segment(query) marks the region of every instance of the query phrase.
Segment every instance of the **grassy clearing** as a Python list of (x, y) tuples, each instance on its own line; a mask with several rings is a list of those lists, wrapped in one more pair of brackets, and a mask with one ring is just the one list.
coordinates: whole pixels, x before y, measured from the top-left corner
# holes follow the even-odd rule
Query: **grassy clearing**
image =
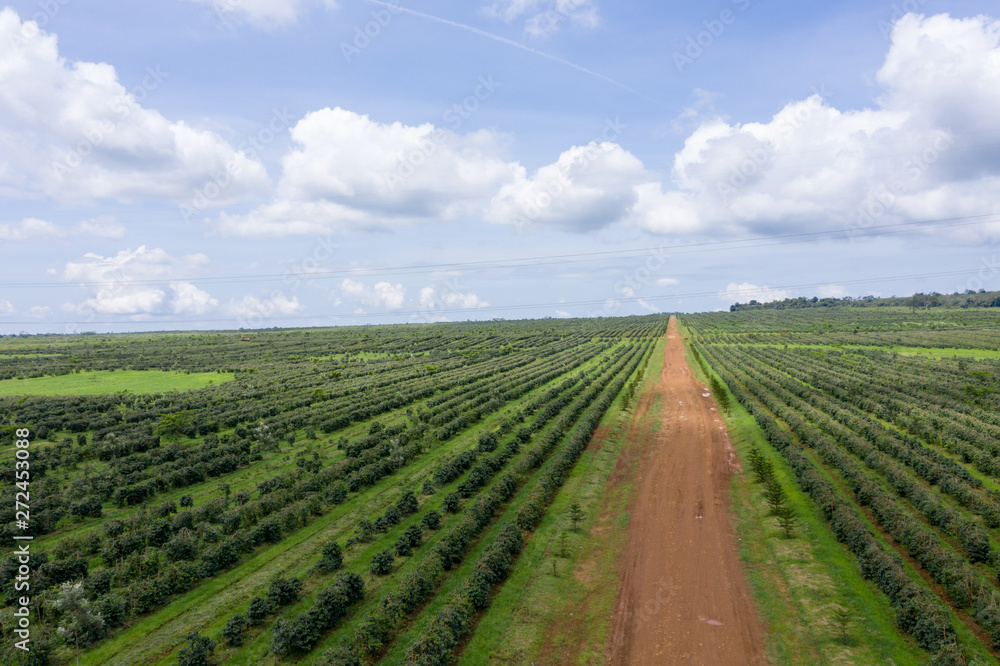
[[(898, 630), (893, 609), (887, 598), (860, 575), (855, 558), (834, 537), (819, 510), (795, 482), (793, 473), (779, 453), (770, 446), (754, 420), (727, 390), (731, 410), (722, 415), (739, 458), (744, 462), (755, 445), (772, 463), (799, 520), (792, 539), (785, 538), (774, 517), (769, 516), (761, 488), (746, 474), (734, 475), (730, 493), (736, 529), (740, 539), (740, 556), (766, 632), (765, 638), (771, 660), (777, 663), (863, 663), (924, 664), (929, 656)], [(852, 610), (847, 640), (841, 638), (832, 613), (838, 607)], [(707, 379), (688, 349), (690, 366), (700, 379)]]
[[(639, 448), (635, 440), (626, 440), (631, 415), (621, 409), (621, 395), (602, 420), (599, 433), (582, 455), (522, 552), (511, 575), (493, 599), (490, 609), (482, 616), (458, 663), (467, 666), (500, 663), (568, 663), (603, 664), (612, 626), (613, 609), (619, 582), (619, 565), (626, 546), (629, 503), (634, 469), (627, 464), (616, 469), (625, 476), (609, 483), (625, 446)], [(655, 346), (646, 379), (660, 377), (665, 340)], [(574, 531), (566, 513), (573, 502), (579, 502), (586, 516)], [(656, 425), (651, 418), (641, 426), (651, 433)], [(565, 557), (560, 553), (565, 533)], [(574, 653), (570, 663), (565, 656), (566, 651)]]
[(86, 371), (72, 374), (21, 379), (11, 379), (0, 381), (0, 396), (17, 396), (26, 395), (47, 396), (70, 395), (99, 395), (129, 391), (133, 393), (154, 393), (175, 390), (184, 391), (198, 389), (230, 381), (235, 377), (230, 373), (213, 372), (189, 373), (178, 371), (145, 371), (119, 370), (115, 371)]

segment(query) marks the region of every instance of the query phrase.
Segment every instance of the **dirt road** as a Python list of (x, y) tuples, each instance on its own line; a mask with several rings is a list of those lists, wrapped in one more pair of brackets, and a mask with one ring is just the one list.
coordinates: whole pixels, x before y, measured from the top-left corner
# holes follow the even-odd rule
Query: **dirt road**
[(761, 630), (739, 561), (736, 539), (731, 530), (727, 508), (729, 483), (738, 463), (708, 390), (694, 378), (685, 358), (681, 340), (673, 318), (670, 323), (663, 369), (658, 387), (663, 423), (653, 442), (643, 451), (628, 529), (628, 543), (623, 564), (621, 585), (616, 604), (610, 653), (612, 664), (662, 664), (729, 665), (765, 663)]

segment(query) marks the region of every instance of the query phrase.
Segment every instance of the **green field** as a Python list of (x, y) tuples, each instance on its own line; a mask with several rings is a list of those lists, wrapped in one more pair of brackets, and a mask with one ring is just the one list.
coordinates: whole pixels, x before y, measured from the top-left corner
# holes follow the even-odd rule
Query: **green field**
[[(209, 664), (419, 664), (430, 653), (443, 664), (605, 663), (626, 544), (630, 504), (644, 444), (661, 429), (660, 375), (666, 316), (640, 318), (524, 321), (255, 332), (249, 344), (228, 333), (0, 339), (0, 426), (31, 429), (33, 551), (48, 559), (32, 573), (42, 603), (63, 593), (59, 585), (83, 580), (85, 599), (108, 620), (82, 638), (81, 664), (175, 664), (193, 632), (214, 642)], [(731, 481), (732, 523), (772, 663), (997, 664), (993, 636), (1000, 638), (1000, 519), (1000, 327), (992, 313), (844, 310), (807, 312), (748, 311), (678, 316), (692, 370), (714, 393), (744, 471)], [(50, 607), (32, 628), (38, 651), (58, 665), (75, 663), (74, 647), (55, 632), (65, 617)], [(4, 537), (14, 536), (14, 485), (4, 484)], [(776, 493), (795, 518), (790, 535), (770, 508)], [(316, 567), (335, 542), (343, 560), (326, 570)], [(0, 446), (0, 465), (11, 466), (16, 448)], [(577, 526), (567, 517), (574, 502), (584, 510)], [(766, 484), (754, 466), (758, 453), (768, 467)], [(0, 632), (9, 631), (10, 608), (0, 616)], [(364, 588), (358, 598), (343, 592), (349, 584)], [(20, 663), (14, 653), (4, 652), (0, 663)]]
[[(50, 560), (35, 571), (34, 586), (50, 598), (62, 594), (60, 585), (82, 580), (87, 601), (102, 614), (103, 626), (91, 625), (82, 641), (81, 664), (175, 663), (193, 631), (213, 641), (212, 664), (328, 663), (327, 651), (341, 646), (368, 663), (406, 661), (411, 645), (466, 591), (470, 576), (504, 539), (550, 514), (549, 488), (562, 486), (561, 466), (575, 467), (596, 423), (617, 416), (616, 397), (666, 329), (666, 316), (604, 321), (504, 322), (254, 332), (249, 344), (230, 334), (51, 337), (34, 346), (19, 338), (0, 352), (0, 386), (15, 387), (0, 395), (5, 432), (24, 427), (32, 431), (31, 520), (34, 550)], [(57, 664), (73, 663), (76, 651), (55, 632), (65, 616), (52, 610), (32, 626), (35, 650)], [(363, 585), (363, 596), (337, 611), (317, 610), (341, 579)], [(429, 577), (424, 602), (401, 609), (392, 601), (410, 596), (415, 574)], [(255, 599), (267, 607), (255, 622), (227, 635), (231, 617), (248, 613)], [(341, 547), (343, 562), (325, 571), (315, 567), (333, 542)], [(5, 536), (13, 535), (13, 485), (5, 486)], [(372, 575), (373, 560), (389, 554), (389, 571)], [(291, 597), (272, 596), (277, 584), (291, 586)], [(4, 448), (1, 465), (13, 465), (14, 448)], [(13, 380), (48, 370), (47, 377)]]
[(35, 377), (24, 379), (11, 379), (0, 381), (0, 396), (20, 396), (99, 395), (130, 391), (136, 394), (194, 390), (230, 381), (235, 377), (230, 373), (205, 372), (195, 373), (176, 371), (147, 371), (120, 370), (116, 371), (86, 371), (67, 375)]

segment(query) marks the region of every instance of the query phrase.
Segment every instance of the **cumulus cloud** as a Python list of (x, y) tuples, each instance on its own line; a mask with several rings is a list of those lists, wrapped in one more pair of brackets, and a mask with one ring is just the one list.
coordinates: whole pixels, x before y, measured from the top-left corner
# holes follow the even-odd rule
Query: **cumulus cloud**
[(337, 107), (309, 113), (292, 128), (293, 149), (282, 159), (283, 172), (275, 200), (246, 214), (235, 216), (222, 215), (215, 221), (219, 230), (226, 235), (276, 236), (327, 232), (425, 220), (452, 220), (479, 213), (496, 187), (512, 178), (513, 166), (501, 158), (506, 137), (484, 129), (463, 135), (427, 123), (417, 126), (373, 121), (370, 117)]
[(451, 287), (446, 288), (443, 292), (439, 292), (437, 288), (428, 286), (421, 289), (419, 302), (422, 309), (429, 310), (448, 307), (468, 309), (488, 307), (489, 303), (479, 298), (475, 293), (460, 291)]
[(379, 282), (373, 286), (369, 286), (362, 282), (345, 278), (340, 285), (341, 293), (344, 298), (367, 306), (384, 307), (389, 310), (401, 309), (405, 301), (405, 289), (402, 284), (391, 284), (387, 282)]
[(309, 6), (320, 5), (330, 8), (336, 8), (338, 3), (333, 0), (191, 0), (195, 2), (210, 7), (220, 19), (226, 22), (232, 19), (249, 23), (252, 27), (268, 29), (287, 26), (295, 23)]
[(637, 183), (654, 177), (645, 171), (640, 160), (617, 144), (606, 142), (591, 142), (585, 146), (575, 146), (562, 153), (555, 163), (541, 167), (530, 177), (521, 165), (515, 168), (513, 181), (502, 186), (493, 198), (484, 218), (490, 222), (523, 226), (534, 222), (579, 231), (585, 231), (608, 225), (624, 217), (637, 202)]
[(6, 300), (0, 298), (0, 316), (9, 316), (17, 313), (16, 309), (13, 304)]
[(213, 311), (220, 303), (207, 292), (200, 289), (188, 282), (177, 282), (170, 285), (174, 293), (172, 308), (173, 313), (182, 315), (191, 314), (198, 315)]
[(751, 300), (755, 300), (759, 302), (769, 302), (788, 298), (788, 292), (780, 289), (772, 289), (766, 286), (759, 286), (748, 282), (738, 283), (730, 283), (725, 290), (719, 292), (718, 297), (723, 300), (732, 303), (738, 302), (745, 303)]
[(524, 19), (525, 33), (534, 38), (545, 38), (557, 32), (567, 23), (586, 28), (595, 28), (601, 23), (594, 0), (500, 0), (484, 7), (484, 13), (488, 16), (508, 22)]
[(280, 293), (274, 293), (264, 299), (253, 295), (247, 295), (239, 300), (231, 299), (224, 308), (225, 312), (240, 319), (244, 323), (248, 322), (257, 324), (273, 316), (286, 316), (300, 313), (304, 308), (294, 296), (290, 299), (285, 295)]
[(6, 224), (0, 225), (0, 240), (7, 241), (22, 241), (39, 237), (52, 237), (58, 235), (58, 230), (54, 225), (46, 221), (35, 218), (26, 218), (19, 223), (14, 225)]
[(974, 135), (1000, 129), (1000, 117), (991, 111), (1000, 103), (1000, 23), (985, 17), (954, 19), (946, 15), (926, 17), (911, 14), (901, 18), (894, 26), (891, 45), (876, 80), (885, 87), (874, 108), (841, 111), (830, 105), (822, 88), (806, 99), (789, 103), (765, 123), (731, 124), (717, 118), (702, 122), (675, 157), (670, 184), (641, 185), (639, 200), (632, 210), (629, 221), (651, 232), (668, 233), (716, 230), (768, 231), (814, 225), (858, 230), (900, 220), (959, 216), (1000, 210), (1000, 148)]
[[(993, 112), (1000, 104), (1000, 23), (982, 16), (967, 19), (906, 15), (895, 24), (889, 50), (876, 78), (884, 89), (872, 108), (841, 111), (830, 104), (829, 93), (821, 87), (808, 97), (788, 103), (766, 122), (732, 123), (712, 114), (711, 94), (698, 90), (700, 104), (683, 118), (699, 122), (676, 154), (667, 178), (647, 172), (640, 160), (616, 143), (595, 142), (586, 147), (574, 147), (530, 176), (516, 166), (514, 180), (502, 186), (483, 216), (488, 221), (523, 225), (532, 222), (585, 231), (619, 222), (658, 234), (737, 233), (772, 233), (803, 228), (840, 228), (853, 235), (869, 227), (914, 219), (935, 219), (1000, 211), (1000, 146), (981, 139), (983, 133), (1000, 131), (1000, 117)], [(504, 5), (508, 16), (526, 12), (534, 2)]]
[(63, 238), (73, 236), (91, 236), (112, 239), (122, 239), (125, 234), (125, 228), (110, 216), (101, 216), (70, 227), (57, 226), (49, 222), (35, 218), (27, 218), (16, 224), (0, 224), (0, 240), (9, 241), (24, 241), (36, 238)]
[(178, 281), (171, 284), (172, 297), (159, 286), (150, 282), (174, 278), (200, 270), (210, 263), (203, 253), (174, 258), (162, 249), (151, 249), (141, 246), (135, 250), (126, 249), (109, 258), (93, 253), (84, 254), (84, 261), (67, 263), (61, 275), (64, 280), (90, 290), (92, 295), (80, 302), (64, 304), (64, 310), (81, 314), (98, 314), (139, 316), (172, 312), (178, 314), (201, 314), (218, 305), (208, 294), (185, 282)]
[(49, 196), (66, 202), (108, 197), (123, 200), (139, 197), (181, 201), (214, 176), (229, 171), (233, 181), (226, 191), (229, 198), (251, 195), (271, 186), (263, 165), (236, 151), (216, 133), (197, 129), (181, 121), (172, 121), (141, 104), (161, 85), (169, 85), (169, 73), (151, 65), (132, 88), (126, 88), (112, 65), (82, 61), (71, 62), (59, 54), (56, 36), (42, 31), (33, 21), (22, 21), (13, 9), (0, 9), (0, 191), (9, 196)]
[[(416, 126), (383, 122), (337, 107), (312, 112), (296, 124), (274, 200), (241, 215), (221, 215), (213, 221), (221, 234), (234, 236), (279, 236), (393, 228), (400, 224), (471, 219), (520, 227), (534, 225), (585, 232), (616, 224), (654, 233), (679, 235), (767, 233), (838, 228), (855, 235), (867, 228), (907, 220), (949, 218), (1000, 211), (1000, 146), (981, 137), (1000, 128), (1000, 24), (984, 16), (965, 19), (908, 15), (896, 21), (886, 58), (876, 77), (882, 90), (870, 108), (838, 110), (823, 87), (778, 109), (768, 121), (749, 123), (730, 122), (714, 113), (711, 93), (698, 91), (699, 102), (680, 120), (697, 124), (674, 157), (670, 174), (655, 174), (617, 141), (623, 127), (609, 126), (601, 138), (563, 151), (556, 160), (533, 171), (505, 157), (507, 137), (489, 130), (463, 134), (428, 123)], [(488, 13), (507, 22), (533, 16), (553, 5), (546, 0), (506, 0), (489, 5)]]
[(849, 293), (847, 289), (841, 285), (831, 284), (820, 286), (817, 291), (820, 298), (842, 298), (848, 295)]

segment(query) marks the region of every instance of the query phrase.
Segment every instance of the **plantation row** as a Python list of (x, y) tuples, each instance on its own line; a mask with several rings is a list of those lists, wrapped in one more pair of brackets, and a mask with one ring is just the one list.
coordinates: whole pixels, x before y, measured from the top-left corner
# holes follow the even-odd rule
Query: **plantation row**
[[(827, 517), (836, 536), (856, 555), (863, 575), (873, 581), (893, 602), (900, 628), (913, 636), (921, 646), (937, 654), (942, 663), (965, 663), (948, 607), (967, 612), (974, 631), (982, 631), (993, 645), (1000, 645), (1000, 593), (997, 588), (997, 528), (1000, 523), (1000, 495), (974, 473), (991, 470), (985, 459), (993, 457), (991, 444), (972, 450), (975, 439), (948, 441), (937, 435), (929, 439), (915, 424), (925, 417), (946, 433), (962, 432), (947, 426), (949, 418), (979, 419), (991, 410), (961, 400), (961, 392), (952, 388), (970, 376), (968, 361), (931, 361), (902, 357), (875, 350), (838, 350), (735, 343), (744, 335), (700, 335), (695, 336), (697, 360), (708, 362), (790, 465), (801, 485)], [(937, 587), (916, 584), (887, 543), (896, 543)], [(753, 326), (740, 315), (729, 324), (733, 329)], [(993, 375), (993, 365), (971, 370)]]
[[(136, 505), (152, 499), (156, 493), (172, 488), (181, 488), (232, 472), (261, 458), (263, 454), (276, 449), (280, 441), (300, 427), (312, 427), (301, 415), (292, 397), (284, 412), (278, 407), (266, 410), (253, 409), (253, 414), (264, 413), (273, 417), (274, 421), (251, 428), (237, 425), (232, 436), (217, 437), (218, 421), (210, 421), (202, 444), (161, 447), (160, 436), (147, 434), (129, 437), (129, 430), (102, 429), (94, 432), (90, 442), (75, 447), (70, 466), (93, 460), (108, 460), (110, 464), (70, 484), (63, 495), (58, 488), (46, 487), (43, 504), (37, 506), (32, 524), (35, 535), (46, 534), (66, 513), (87, 516), (96, 514), (95, 502), (113, 501), (116, 506)], [(459, 370), (420, 380), (420, 385), (408, 391), (410, 384), (403, 382), (382, 390), (394, 392), (392, 400), (382, 400), (378, 393), (364, 395), (364, 404), (348, 409), (349, 414), (333, 424), (320, 409), (310, 409), (312, 424), (324, 432), (349, 426), (354, 418), (367, 419), (436, 393), (458, 394), (453, 408), (435, 413), (446, 421), (438, 432), (438, 439), (444, 439), (462, 423), (474, 418), (472, 413), (462, 413), (462, 402), (480, 399), (476, 391), (461, 391), (465, 385), (474, 384), (481, 392), (483, 377), (492, 384), (484, 390), (497, 386), (497, 378), (518, 368), (526, 368), (525, 372), (513, 376), (527, 385), (568, 365), (574, 367), (604, 348), (604, 344), (586, 344), (577, 349), (570, 342), (561, 341), (546, 346), (538, 358), (525, 353), (514, 359), (500, 359), (465, 370)], [(39, 449), (32, 469), (37, 479), (50, 467), (56, 471), (62, 467), (60, 453), (73, 445), (65, 443), (54, 448), (50, 456), (45, 449)], [(166, 411), (159, 416), (160, 425), (180, 413), (210, 420), (227, 407), (228, 402), (217, 400), (210, 407), (200, 410)], [(284, 396), (276, 392), (268, 399), (277, 404)], [(251, 392), (245, 404), (254, 404), (255, 393)], [(12, 468), (3, 472), (5, 478), (13, 474)], [(485, 410), (497, 407), (495, 399)], [(227, 423), (235, 425), (236, 419), (229, 417)], [(421, 412), (429, 421), (431, 413)], [(13, 509), (4, 507), (5, 515)], [(146, 429), (156, 431), (148, 423)]]
[[(577, 389), (567, 393), (566, 397), (575, 399), (570, 402), (564, 398), (561, 402), (569, 404), (560, 411), (542, 412), (528, 431), (520, 430), (498, 452), (465, 475), (464, 484), (479, 474), (485, 481), (504, 471), (487, 489), (485, 482), (476, 483), (483, 489), (476, 493), (458, 516), (458, 520), (444, 536), (438, 539), (432, 551), (423, 558), (360, 622), (349, 645), (342, 647), (356, 658), (376, 659), (386, 648), (398, 629), (410, 614), (426, 601), (450, 570), (461, 563), (479, 535), (493, 523), (498, 510), (520, 492), (528, 475), (548, 460), (556, 446), (564, 440), (571, 426), (606, 387), (618, 377), (633, 370), (644, 350), (630, 349), (628, 355), (620, 357), (611, 365), (606, 367), (597, 379), (584, 379)], [(530, 439), (532, 433), (544, 431), (540, 439), (532, 448), (515, 457), (522, 444)], [(451, 513), (458, 511), (460, 492), (445, 497), (444, 506)], [(551, 426), (545, 427), (556, 414), (561, 415)]]
[[(88, 590), (94, 594), (98, 606), (118, 625), (132, 615), (141, 615), (163, 604), (170, 596), (186, 591), (204, 578), (213, 576), (237, 564), (245, 554), (253, 553), (257, 548), (275, 543), (346, 498), (349, 493), (361, 490), (395, 473), (423, 451), (424, 424), (417, 424), (411, 432), (381, 429), (363, 439), (370, 445), (361, 453), (320, 469), (303, 464), (301, 472), (273, 477), (257, 484), (258, 498), (250, 501), (249, 493), (236, 496), (233, 507), (228, 496), (177, 513), (177, 505), (170, 501), (135, 513), (127, 521), (112, 520), (86, 534), (64, 542), (58, 552), (71, 554), (64, 560), (44, 564), (38, 569), (44, 581), (56, 584), (87, 576), (86, 556), (100, 555), (104, 563), (88, 579)], [(540, 383), (537, 377), (526, 377), (507, 394), (512, 400)], [(544, 377), (561, 374), (549, 372)], [(370, 446), (373, 439), (380, 443)]]
[[(708, 347), (713, 355), (730, 364), (739, 364), (754, 383), (803, 415), (824, 433), (883, 474), (900, 495), (906, 497), (926, 515), (932, 524), (957, 533), (959, 529), (958, 514), (942, 505), (916, 478), (921, 478), (930, 485), (938, 485), (941, 492), (952, 496), (959, 504), (980, 516), (989, 528), (1000, 527), (1000, 505), (995, 492), (985, 493), (983, 483), (960, 464), (917, 440), (886, 427), (877, 418), (845, 405), (833, 395), (826, 393), (821, 382), (803, 383), (755, 359), (752, 353), (736, 353), (730, 348)], [(799, 366), (798, 376), (808, 375), (808, 367)], [(963, 526), (962, 533), (975, 531), (971, 526)]]
[[(58, 626), (64, 614), (50, 603), (64, 592), (60, 587), (80, 580), (85, 597), (104, 620), (78, 635), (81, 645), (91, 644), (166, 604), (183, 603), (186, 594), (259, 553), (267, 551), (383, 480), (392, 479), (489, 417), (496, 429), (481, 433), (477, 447), (444, 457), (418, 491), (431, 499), (445, 486), (433, 508), (409, 493), (413, 505), (392, 506), (375, 519), (361, 520), (351, 539), (328, 541), (322, 560), (302, 580), (287, 579), (232, 619), (221, 639), (232, 648), (268, 629), (274, 655), (300, 653), (314, 646), (330, 629), (368, 603), (363, 579), (340, 576), (311, 596), (315, 609), (301, 618), (270, 619), (297, 598), (304, 580), (310, 589), (343, 566), (358, 574), (391, 572), (398, 559), (442, 557), (437, 586), (463, 558), (509, 496), (487, 513), (482, 499), (502, 485), (514, 494), (548, 457), (566, 432), (620, 373), (632, 373), (653, 336), (664, 332), (665, 318), (649, 317), (602, 322), (554, 323), (552, 332), (501, 321), (500, 328), (520, 329), (520, 337), (477, 334), (481, 326), (458, 326), (449, 339), (435, 326), (404, 344), (423, 355), (371, 358), (366, 350), (323, 349), (298, 341), (295, 358), (270, 363), (267, 350), (248, 367), (236, 368), (236, 380), (186, 393), (3, 399), (13, 409), (5, 424), (23, 424), (24, 414), (42, 420), (51, 444), (34, 442), (32, 522), (36, 530), (33, 591), (40, 639), (39, 660), (53, 647), (57, 662), (69, 656), (46, 628)], [(0, 565), (8, 605), (17, 563), (7, 558)], [(185, 660), (210, 651), (211, 644), (194, 637), (183, 651)], [(369, 659), (368, 643), (352, 641), (347, 649)], [(389, 538), (391, 547), (373, 554), (367, 544)], [(292, 452), (274, 473), (265, 471), (284, 450)], [(0, 617), (0, 634), (11, 630), (9, 606)], [(90, 428), (73, 433), (65, 426), (83, 417)], [(362, 621), (386, 631), (370, 613)], [(266, 334), (277, 341), (287, 334)]]

